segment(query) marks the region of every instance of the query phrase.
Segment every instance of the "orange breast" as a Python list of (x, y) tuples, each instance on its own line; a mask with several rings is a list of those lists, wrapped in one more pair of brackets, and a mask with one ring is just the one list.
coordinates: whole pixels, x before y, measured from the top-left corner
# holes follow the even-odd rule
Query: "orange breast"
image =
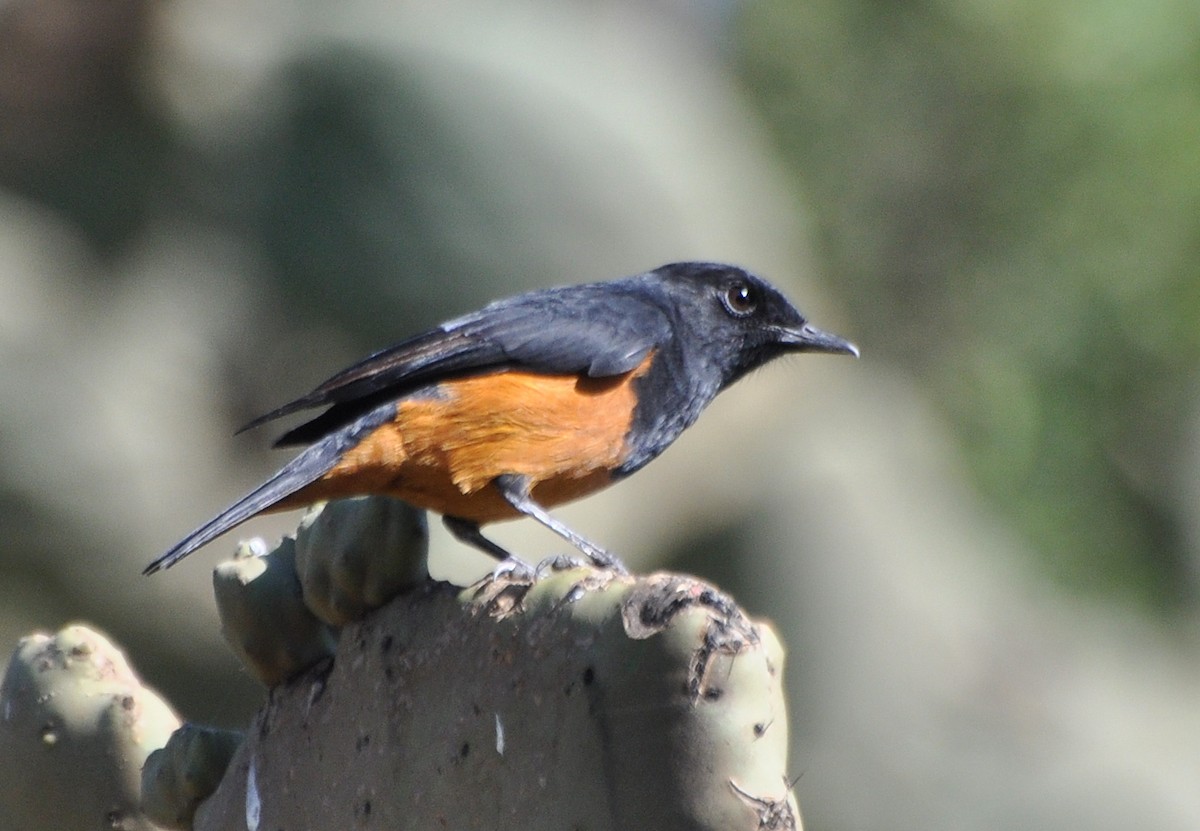
[(394, 421), (381, 425), (348, 450), (327, 474), (280, 504), (279, 508), (294, 507), (320, 500), (368, 493), (390, 495), (434, 511), (483, 523), (518, 516), (489, 483), (502, 473), (527, 476), (533, 484), (533, 499), (547, 508), (593, 492), (610, 483), (610, 471), (621, 464), (627, 453), (626, 440), (636, 402), (632, 381), (648, 371), (652, 356), (628, 374), (606, 378), (544, 375), (528, 372), (507, 371), (444, 382), (429, 394), (400, 401)]

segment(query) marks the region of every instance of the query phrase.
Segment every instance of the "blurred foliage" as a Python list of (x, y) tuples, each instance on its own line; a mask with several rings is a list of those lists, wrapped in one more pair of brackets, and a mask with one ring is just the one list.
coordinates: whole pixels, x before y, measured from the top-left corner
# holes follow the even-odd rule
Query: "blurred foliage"
[(363, 341), (377, 345), (396, 339), (396, 332), (422, 328), (459, 310), (458, 291), (431, 291), (435, 286), (469, 283), (472, 272), (464, 248), (455, 237), (467, 213), (457, 199), (474, 190), (468, 156), (438, 113), (442, 106), (420, 90), (416, 74), (393, 57), (377, 56), (360, 47), (341, 45), (300, 57), (281, 71), (282, 117), (259, 147), (251, 171), (263, 194), (255, 225), (276, 278), (287, 293), (302, 299), (323, 318), (355, 332)]
[(740, 61), (746, 86), (765, 114), (809, 197), (827, 274), (856, 316), (865, 354), (900, 362), (921, 378), (951, 420), (977, 481), (1031, 543), (1046, 571), (1081, 591), (1124, 595), (1167, 608), (1196, 602), (1198, 566), (1187, 537), (1195, 508), (1187, 486), (1192, 456), (1186, 445), (1195, 407), (1195, 371), (1200, 351), (1200, 155), (1195, 147), (1200, 128), (1200, 6), (1164, 0), (1142, 3), (1018, 2), (769, 0), (744, 7)]
[(153, 17), (151, 7), (140, 0), (119, 0), (89, 9), (86, 24), (77, 25), (79, 12), (60, 0), (43, 3), (7, 3), (0, 14), (0, 185), (59, 210), (87, 237), (97, 252), (107, 253), (125, 243), (144, 221), (151, 193), (161, 191), (172, 140), (161, 113), (151, 105), (139, 84), (143, 47)]

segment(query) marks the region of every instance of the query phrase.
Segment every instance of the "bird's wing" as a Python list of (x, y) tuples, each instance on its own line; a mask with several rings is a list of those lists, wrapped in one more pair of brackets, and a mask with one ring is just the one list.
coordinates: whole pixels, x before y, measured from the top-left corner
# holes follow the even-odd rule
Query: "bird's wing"
[(251, 421), (243, 431), (300, 410), (329, 406), (328, 411), (284, 435), (276, 445), (309, 443), (379, 404), (449, 378), (504, 368), (523, 369), (549, 374), (585, 374), (598, 378), (630, 372), (653, 350), (663, 345), (670, 336), (669, 319), (638, 282), (625, 281), (538, 291), (500, 301), (376, 353), (329, 378), (307, 394)]

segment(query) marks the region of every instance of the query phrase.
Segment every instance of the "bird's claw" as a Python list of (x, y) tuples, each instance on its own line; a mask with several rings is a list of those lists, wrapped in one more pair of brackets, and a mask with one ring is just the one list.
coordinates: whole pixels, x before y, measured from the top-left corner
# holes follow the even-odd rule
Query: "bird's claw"
[(491, 580), (498, 581), (502, 578), (507, 580), (521, 582), (534, 582), (539, 575), (541, 566), (535, 567), (517, 557), (511, 555), (497, 563), (491, 574)]
[(563, 571), (586, 567), (587, 562), (581, 558), (567, 554), (560, 554), (547, 557), (537, 564), (536, 571), (539, 578), (553, 572)]
[(630, 574), (627, 568), (619, 557), (604, 550), (596, 548), (585, 552), (592, 565), (599, 570), (606, 570), (622, 576)]

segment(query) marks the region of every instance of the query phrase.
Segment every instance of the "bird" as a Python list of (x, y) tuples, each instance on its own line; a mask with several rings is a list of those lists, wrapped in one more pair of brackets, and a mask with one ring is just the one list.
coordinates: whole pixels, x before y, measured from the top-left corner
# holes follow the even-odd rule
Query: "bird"
[(331, 377), (306, 394), (251, 421), (243, 431), (304, 410), (326, 409), (283, 434), (274, 446), (305, 448), (271, 477), (192, 532), (147, 566), (146, 575), (171, 566), (213, 539), (259, 514), (298, 508), (325, 500), (375, 494), (390, 496), (439, 514), (453, 537), (503, 561), (522, 562), (480, 531), (486, 523), (530, 517), (563, 538), (598, 567), (624, 571), (620, 559), (555, 518), (547, 509), (587, 495), (631, 475), (661, 454), (722, 390), (779, 355), (806, 352), (860, 355), (854, 343), (813, 326), (771, 283), (740, 266), (709, 262), (676, 262), (622, 279), (536, 290), (497, 301), (375, 353)]

